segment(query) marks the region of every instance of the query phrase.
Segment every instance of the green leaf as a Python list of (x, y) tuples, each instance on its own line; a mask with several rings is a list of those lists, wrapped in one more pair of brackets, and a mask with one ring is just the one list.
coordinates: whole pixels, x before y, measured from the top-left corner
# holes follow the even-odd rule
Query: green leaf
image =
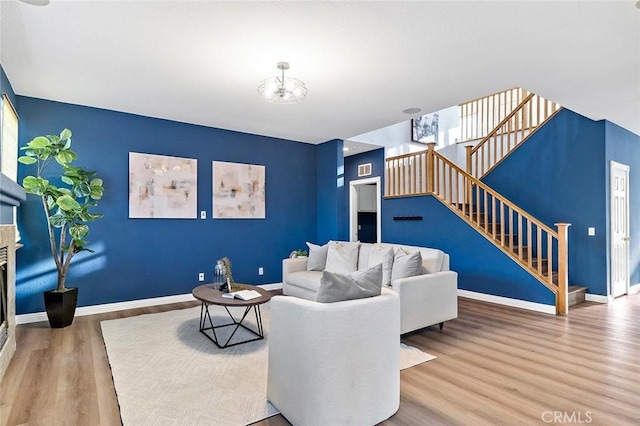
[(77, 210), (81, 208), (80, 204), (72, 197), (68, 195), (63, 195), (56, 200), (56, 204), (64, 211), (68, 211)]
[(18, 162), (23, 163), (21, 164), (29, 165), (33, 164), (37, 162), (37, 159), (33, 157), (29, 156), (21, 156), (18, 158)]
[(65, 128), (61, 133), (60, 136), (60, 140), (66, 140), (72, 137), (72, 133), (69, 129)]
[(72, 162), (75, 158), (74, 159), (75, 155), (72, 151), (65, 150), (59, 151), (55, 158), (58, 163), (63, 165)]
[(38, 177), (30, 176), (26, 176), (23, 180), (22, 185), (26, 192), (29, 193), (42, 196), (44, 195), (48, 187), (48, 181), (44, 179)]
[(64, 215), (58, 212), (55, 214), (50, 216), (49, 220), (50, 224), (56, 228), (60, 228), (67, 223), (67, 220)]
[(35, 149), (47, 148), (51, 146), (51, 143), (48, 138), (47, 138), (43, 136), (38, 136), (28, 143), (28, 147)]
[(73, 185), (74, 184), (73, 180), (68, 177), (64, 175), (62, 175), (61, 178), (62, 182), (63, 182), (69, 185)]
[(86, 225), (75, 225), (71, 227), (70, 226), (69, 231), (70, 235), (75, 239), (73, 240), (81, 240), (87, 235), (89, 231), (89, 227)]

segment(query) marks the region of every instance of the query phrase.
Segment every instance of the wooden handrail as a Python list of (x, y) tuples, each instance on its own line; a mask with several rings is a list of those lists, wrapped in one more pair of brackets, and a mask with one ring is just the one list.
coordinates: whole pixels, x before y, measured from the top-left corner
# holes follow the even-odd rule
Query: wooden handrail
[(487, 143), (487, 142), (491, 136), (495, 136), (505, 124), (511, 120), (523, 107), (526, 104), (536, 95), (531, 93), (523, 99), (504, 119), (499, 122), (497, 126), (482, 139), (471, 151), (472, 154), (476, 153), (480, 149), (483, 144)]
[(498, 125), (485, 136), (480, 142), (467, 152), (467, 172), (477, 178), (481, 179), (485, 176), (505, 158), (526, 140), (539, 128), (558, 112), (561, 106), (530, 92), (513, 110), (502, 119)]
[[(429, 144), (426, 151), (386, 159), (385, 175), (387, 186), (385, 197), (395, 197), (425, 195), (432, 195), (470, 224), (497, 247), (509, 256), (556, 295), (556, 312), (562, 316), (567, 313), (568, 273), (568, 248), (567, 229), (570, 224), (557, 224), (557, 231), (546, 225), (439, 153), (434, 150), (435, 144)], [(553, 270), (557, 266), (557, 275)]]
[(501, 121), (504, 116), (514, 108), (527, 93), (524, 89), (516, 87), (467, 101), (459, 104), (461, 131), (461, 141), (467, 141), (481, 139)]

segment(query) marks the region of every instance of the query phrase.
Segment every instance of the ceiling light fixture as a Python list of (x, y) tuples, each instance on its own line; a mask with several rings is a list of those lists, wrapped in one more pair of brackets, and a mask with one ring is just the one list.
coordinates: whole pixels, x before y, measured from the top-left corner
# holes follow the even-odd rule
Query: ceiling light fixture
[(285, 62), (279, 62), (276, 67), (282, 72), (280, 76), (271, 77), (264, 80), (258, 88), (258, 92), (266, 101), (279, 104), (290, 104), (297, 103), (303, 100), (307, 94), (307, 88), (303, 82), (294, 78), (284, 76), (284, 72), (289, 69), (289, 63)]
[(422, 109), (415, 107), (411, 108), (408, 108), (402, 111), (403, 113), (408, 114), (416, 114), (422, 111), (420, 110)]

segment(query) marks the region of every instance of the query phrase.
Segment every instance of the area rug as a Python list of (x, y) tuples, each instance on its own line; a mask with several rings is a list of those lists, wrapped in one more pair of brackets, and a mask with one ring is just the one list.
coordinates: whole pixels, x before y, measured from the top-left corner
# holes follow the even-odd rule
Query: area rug
[[(124, 426), (155, 425), (195, 425), (204, 424), (227, 425), (246, 425), (279, 413), (266, 399), (268, 351), (267, 346), (269, 323), (269, 302), (261, 307), (265, 339), (223, 349), (219, 349), (198, 331), (200, 307), (105, 321), (100, 322)], [(400, 368), (404, 369), (436, 358), (415, 348), (401, 344)], [(220, 307), (210, 307), (215, 324), (228, 322), (225, 311)], [(248, 337), (239, 331), (231, 342)]]

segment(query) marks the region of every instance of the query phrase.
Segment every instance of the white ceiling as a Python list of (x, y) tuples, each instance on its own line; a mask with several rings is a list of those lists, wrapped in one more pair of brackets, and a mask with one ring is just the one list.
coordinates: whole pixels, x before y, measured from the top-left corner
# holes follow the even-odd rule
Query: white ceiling
[[(640, 11), (633, 0), (607, 1), (507, 1), (339, 2), (89, 1), (52, 0), (48, 6), (38, 7), (11, 0), (0, 0), (0, 60), (17, 94), (313, 143), (344, 139), (408, 119), (402, 109), (419, 106), (425, 113), (510, 87), (521, 86), (591, 118), (607, 119), (640, 135)], [(303, 80), (310, 91), (305, 102), (293, 105), (275, 105), (262, 101), (256, 90), (261, 80), (278, 72), (275, 64), (280, 61), (291, 62), (290, 76)]]

